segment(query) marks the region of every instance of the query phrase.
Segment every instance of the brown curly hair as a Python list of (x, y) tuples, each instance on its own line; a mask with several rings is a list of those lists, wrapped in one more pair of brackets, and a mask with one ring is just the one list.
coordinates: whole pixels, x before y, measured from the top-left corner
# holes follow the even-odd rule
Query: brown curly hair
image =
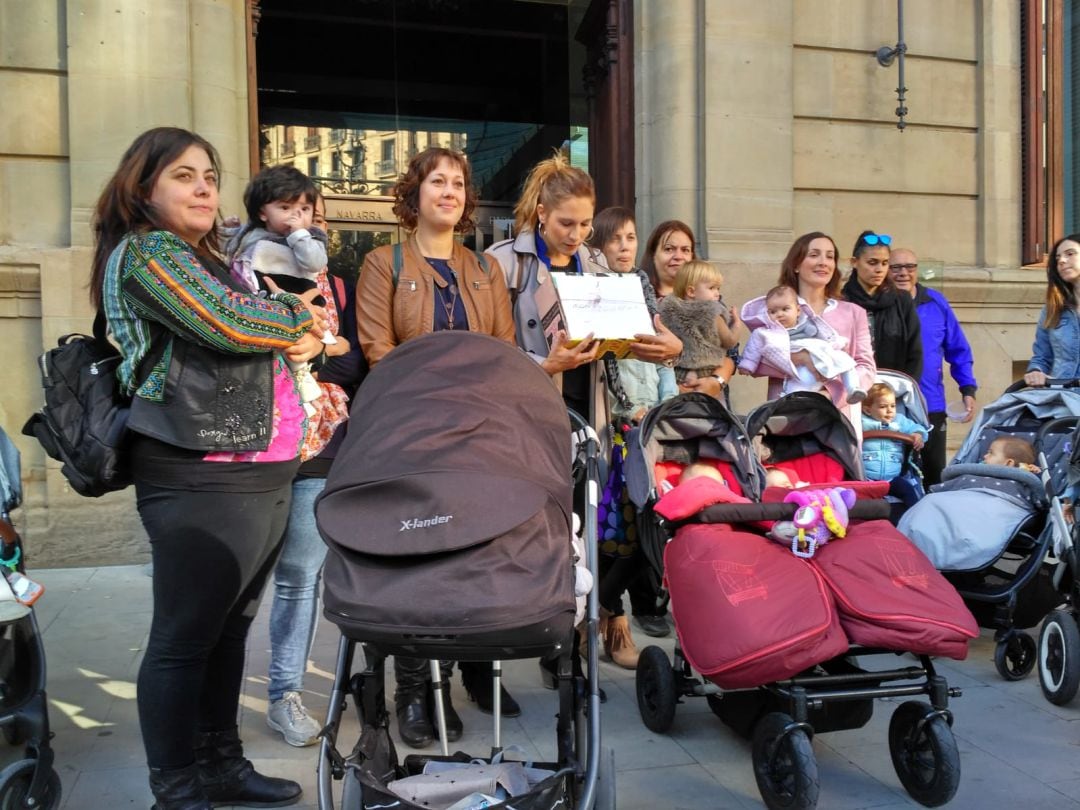
[(478, 193), (472, 184), (471, 168), (466, 155), (462, 152), (442, 147), (428, 147), (412, 158), (406, 170), (392, 188), (391, 192), (394, 197), (393, 211), (402, 227), (409, 231), (414, 231), (418, 224), (419, 187), (428, 175), (445, 159), (460, 168), (464, 176), (465, 188), (465, 201), (461, 218), (455, 226), (455, 231), (461, 233), (469, 232), (475, 229), (474, 213), (478, 200)]

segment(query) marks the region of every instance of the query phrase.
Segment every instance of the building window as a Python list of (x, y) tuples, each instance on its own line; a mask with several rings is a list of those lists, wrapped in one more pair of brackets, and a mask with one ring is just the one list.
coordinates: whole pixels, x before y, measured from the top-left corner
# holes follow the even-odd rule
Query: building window
[(381, 142), (381, 159), (376, 166), (376, 173), (381, 176), (392, 174), (396, 172), (396, 162), (394, 157), (395, 147), (395, 143), (394, 139), (386, 139)]
[(1021, 13), (1022, 48), (1023, 188), (1024, 195), (1022, 245), (1024, 264), (1043, 264), (1055, 239), (1080, 230), (1080, 150), (1076, 147), (1080, 133), (1080, 0), (1024, 0)]
[(331, 178), (340, 179), (342, 175), (341, 171), (342, 161), (341, 154), (338, 152), (333, 152), (331, 158)]

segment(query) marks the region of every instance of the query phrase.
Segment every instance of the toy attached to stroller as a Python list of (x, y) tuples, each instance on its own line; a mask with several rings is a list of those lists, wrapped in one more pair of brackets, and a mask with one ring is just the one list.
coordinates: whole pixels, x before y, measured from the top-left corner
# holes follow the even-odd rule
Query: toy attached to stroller
[[(1053, 381), (1045, 388), (1024, 388), (1023, 381), (1010, 386), (1000, 398), (984, 407), (959, 451), (942, 473), (943, 483), (906, 514), (898, 526), (956, 586), (981, 626), (995, 630), (995, 666), (1003, 679), (1023, 679), (1039, 662), (1044, 694), (1055, 704), (1071, 701), (1080, 683), (1080, 641), (1069, 613), (1053, 610), (1070, 596), (1076, 568), (1069, 550), (1072, 544), (1061, 501), (1067, 490), (1068, 460), (1080, 411), (1080, 390), (1074, 381)], [(1014, 437), (1030, 443), (1035, 452), (1038, 474), (1020, 468), (979, 463), (993, 442), (1004, 437)], [(1050, 640), (1039, 649), (1027, 629), (1035, 626), (1046, 617), (1042, 638)]]
[[(601, 750), (596, 635), (598, 608), (594, 591), (588, 597), (588, 694), (570, 666), (575, 617), (575, 561), (571, 543), (572, 507), (571, 432), (564, 404), (547, 376), (524, 354), (508, 344), (477, 333), (440, 332), (414, 339), (397, 348), (368, 376), (353, 405), (349, 431), (315, 508), (319, 530), (329, 548), (324, 575), (324, 613), (341, 631), (335, 678), (318, 765), (319, 808), (333, 810), (332, 780), (345, 780), (340, 804), (346, 810), (383, 806), (414, 808), (491, 806), (533, 810), (557, 807), (614, 808), (614, 761), (609, 749)], [(504, 759), (499, 724), (500, 660), (558, 656), (557, 761), (527, 766)], [(382, 662), (390, 654), (432, 659), (433, 694), (443, 756), (411, 755), (399, 764), (388, 729)], [(443, 694), (437, 659), (494, 662), (494, 748), (486, 758), (448, 753)], [(576, 432), (587, 488), (585, 549), (590, 571), (595, 575), (599, 442), (582, 421)], [(347, 695), (353, 698), (362, 726), (361, 736), (347, 757), (338, 752), (338, 736)], [(498, 785), (502, 790), (453, 792), (470, 778)], [(366, 670), (352, 674), (356, 644), (364, 644)]]
[[(900, 782), (916, 800), (931, 807), (949, 801), (959, 785), (959, 756), (950, 726), (949, 698), (959, 695), (935, 669), (931, 655), (962, 659), (978, 628), (955, 591), (886, 519), (885, 483), (862, 482), (859, 449), (852, 426), (828, 400), (814, 393), (794, 393), (754, 410), (745, 429), (718, 401), (699, 394), (682, 395), (652, 410), (631, 442), (626, 475), (630, 493), (641, 509), (644, 523), (639, 534), (651, 560), (661, 560), (678, 637), (673, 664), (658, 646), (643, 649), (637, 672), (638, 706), (645, 724), (656, 733), (669, 729), (680, 697), (705, 696), (713, 712), (740, 733), (753, 737), (753, 771), (767, 807), (816, 807), (819, 785), (811, 743), (813, 732), (858, 728), (871, 720), (874, 698), (925, 695), (930, 700), (901, 703), (890, 722), (889, 747)], [(776, 486), (759, 492), (764, 475), (753, 442), (764, 443), (770, 463), (806, 485), (795, 491), (833, 497), (848, 492), (837, 512), (852, 504), (844, 532), (803, 559), (763, 533), (776, 520), (791, 520), (804, 499)], [(716, 467), (726, 486), (714, 485), (707, 497), (697, 498), (693, 480), (658, 498), (678, 466), (706, 461)], [(901, 652), (917, 654), (919, 665), (872, 670), (863, 663)]]

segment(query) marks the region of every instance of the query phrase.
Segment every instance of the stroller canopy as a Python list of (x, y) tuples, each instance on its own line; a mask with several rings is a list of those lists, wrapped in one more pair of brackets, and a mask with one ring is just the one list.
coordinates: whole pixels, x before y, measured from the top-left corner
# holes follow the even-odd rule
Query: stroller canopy
[(796, 392), (767, 403), (753, 410), (747, 417), (747, 432), (752, 437), (758, 437), (771, 452), (768, 463), (773, 464), (824, 453), (842, 465), (847, 480), (863, 480), (861, 457), (856, 436), (850, 422), (828, 399), (816, 393)]
[[(1012, 435), (1034, 442), (1040, 426), (1051, 420), (1080, 416), (1080, 388), (1027, 388), (1005, 394), (983, 408), (953, 460), (949, 464), (979, 463), (992, 441), (1000, 435)], [(1069, 458), (1073, 450), (1073, 436), (1067, 433), (1048, 436), (1040, 449), (1046, 457), (1054, 491), (1062, 495), (1069, 478)]]
[(522, 351), (488, 336), (466, 332), (440, 332), (414, 339), (395, 349), (368, 375), (352, 406), (348, 433), (338, 453), (317, 509), (319, 529), (327, 543), (378, 556), (435, 553), (465, 547), (507, 532), (539, 511), (551, 496), (570, 515), (570, 426), (564, 403), (547, 375)]
[(718, 399), (699, 393), (689, 393), (672, 398), (651, 411), (629, 443), (628, 456), (624, 467), (629, 496), (638, 507), (643, 507), (656, 493), (653, 464), (662, 461), (674, 461), (687, 464), (703, 459), (712, 459), (729, 463), (744, 495), (754, 501), (760, 497), (763, 475), (745, 430), (737, 417)]

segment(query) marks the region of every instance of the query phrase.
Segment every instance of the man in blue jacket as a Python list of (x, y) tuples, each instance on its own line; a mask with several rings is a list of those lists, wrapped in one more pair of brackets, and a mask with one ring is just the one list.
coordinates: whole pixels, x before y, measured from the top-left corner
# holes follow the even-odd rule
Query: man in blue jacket
[(944, 388), (943, 361), (948, 362), (951, 375), (958, 385), (966, 411), (960, 423), (970, 422), (975, 412), (977, 384), (973, 372), (973, 358), (971, 348), (953, 311), (943, 295), (918, 283), (918, 261), (914, 252), (905, 248), (895, 248), (890, 253), (889, 275), (898, 289), (909, 293), (914, 300), (920, 321), (923, 347), (923, 371), (919, 384), (927, 403), (929, 416), (933, 429), (922, 451), (924, 479), (926, 487), (939, 483), (946, 456), (946, 401)]

